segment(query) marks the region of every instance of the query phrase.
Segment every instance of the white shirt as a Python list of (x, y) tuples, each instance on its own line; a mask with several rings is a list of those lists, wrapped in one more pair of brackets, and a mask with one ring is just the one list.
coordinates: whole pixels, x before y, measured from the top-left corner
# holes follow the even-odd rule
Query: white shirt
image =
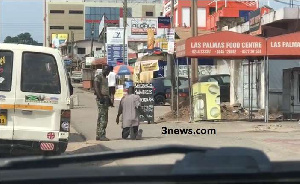
[(60, 42), (59, 44), (59, 40), (60, 39), (56, 38), (54, 40), (53, 38), (52, 44), (55, 48), (59, 48)]
[(108, 78), (108, 86), (111, 87), (115, 87), (116, 85), (116, 73), (112, 72), (110, 72), (107, 78)]

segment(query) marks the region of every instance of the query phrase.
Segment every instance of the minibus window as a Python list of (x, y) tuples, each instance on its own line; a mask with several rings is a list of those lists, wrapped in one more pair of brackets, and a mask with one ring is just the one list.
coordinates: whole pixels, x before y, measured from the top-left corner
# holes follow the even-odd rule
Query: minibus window
[(61, 88), (58, 70), (57, 64), (55, 59), (52, 55), (40, 53), (23, 52), (23, 57), (22, 62), (21, 85), (21, 90), (24, 92), (46, 93), (49, 94), (61, 94)]
[(0, 50), (0, 91), (7, 91), (7, 92), (11, 91), (12, 77), (13, 59), (13, 52), (9, 51), (6, 51)]

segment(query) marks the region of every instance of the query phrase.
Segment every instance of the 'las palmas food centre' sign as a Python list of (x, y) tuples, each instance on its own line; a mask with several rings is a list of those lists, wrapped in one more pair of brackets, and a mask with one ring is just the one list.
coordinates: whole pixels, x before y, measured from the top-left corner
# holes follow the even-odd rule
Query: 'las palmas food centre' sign
[(249, 57), (254, 56), (265, 56), (266, 52), (266, 43), (263, 38), (255, 37), (247, 35), (230, 32), (216, 32), (218, 33), (204, 35), (187, 39), (185, 42), (177, 42), (176, 53), (177, 57), (224, 57), (228, 58), (233, 57), (233, 58), (249, 56)]
[(207, 54), (224, 55), (231, 54), (229, 55), (236, 54), (240, 54), (238, 53), (245, 54), (261, 54), (262, 52), (261, 47), (262, 49), (262, 42), (191, 42), (190, 45), (190, 50), (192, 55), (195, 54)]

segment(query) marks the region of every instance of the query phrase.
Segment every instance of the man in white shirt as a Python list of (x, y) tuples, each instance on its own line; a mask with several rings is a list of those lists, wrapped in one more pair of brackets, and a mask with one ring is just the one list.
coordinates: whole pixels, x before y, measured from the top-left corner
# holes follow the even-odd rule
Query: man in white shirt
[(109, 92), (109, 94), (111, 98), (112, 103), (114, 103), (114, 97), (116, 90), (116, 73), (115, 73), (111, 70), (108, 76), (107, 75), (108, 80)]
[(59, 48), (60, 43), (58, 42), (60, 42), (58, 36), (58, 34), (56, 34), (55, 38), (52, 38), (52, 48)]

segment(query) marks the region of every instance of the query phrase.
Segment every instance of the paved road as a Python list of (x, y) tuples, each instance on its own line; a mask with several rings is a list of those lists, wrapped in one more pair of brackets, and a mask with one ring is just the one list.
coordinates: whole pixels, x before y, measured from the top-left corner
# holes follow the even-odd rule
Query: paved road
[[(94, 95), (79, 89), (75, 89), (75, 93), (79, 96), (80, 106), (72, 110), (72, 121), (73, 127), (85, 137), (85, 142), (74, 132), (71, 137), (71, 142), (68, 148), (68, 153), (72, 153), (95, 152), (122, 149), (126, 149), (173, 144), (201, 146), (214, 147), (234, 146), (256, 148), (264, 151), (271, 160), (300, 160), (300, 131), (298, 123), (276, 123), (272, 124), (239, 122), (229, 123), (211, 123), (207, 122), (203, 123), (188, 123), (178, 122), (154, 124), (148, 125), (143, 123), (141, 127), (144, 131), (143, 140), (139, 141), (121, 140), (121, 127), (115, 123), (115, 119), (117, 112), (117, 107), (109, 109), (109, 121), (107, 131), (107, 136), (112, 141), (105, 142), (95, 141), (96, 128), (97, 110)], [(183, 156), (174, 154), (163, 158), (159, 156), (143, 158), (119, 160), (111, 164), (150, 164), (157, 160), (161, 163), (172, 163)], [(183, 134), (179, 135), (169, 134), (162, 134), (162, 127), (178, 129), (186, 128), (195, 130), (201, 128), (211, 129), (212, 128), (216, 129), (217, 134), (205, 135), (191, 135)], [(170, 109), (168, 107), (156, 107), (155, 114), (160, 116)]]

